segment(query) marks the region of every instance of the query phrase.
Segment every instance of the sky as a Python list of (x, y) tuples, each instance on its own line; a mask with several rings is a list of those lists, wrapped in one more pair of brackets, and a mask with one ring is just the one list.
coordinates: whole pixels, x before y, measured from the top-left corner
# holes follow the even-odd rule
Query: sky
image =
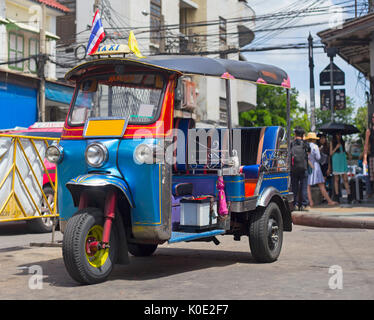
[[(257, 53), (244, 53), (248, 61), (267, 63), (275, 65), (283, 69), (289, 74), (291, 81), (291, 86), (296, 88), (299, 92), (299, 104), (304, 107), (306, 100), (309, 108), (310, 104), (309, 73), (308, 49), (301, 49), (299, 50), (284, 50), (268, 51)], [(254, 41), (249, 47), (253, 46), (264, 47), (282, 44), (297, 43), (306, 42), (310, 32), (315, 41), (321, 39), (317, 36), (317, 32), (324, 30), (329, 29), (329, 23), (334, 23), (334, 18), (339, 19), (339, 15), (332, 15), (337, 11), (332, 11), (330, 15), (323, 15), (303, 18), (293, 22), (293, 25), (309, 24), (319, 22), (327, 22), (322, 25), (297, 29), (286, 30), (276, 35), (267, 41), (262, 38), (263, 33), (257, 33)], [(358, 82), (359, 72), (339, 57), (335, 57), (334, 63), (345, 72), (345, 81), (346, 85), (337, 87), (346, 89), (346, 95), (353, 98), (356, 108), (365, 105), (365, 87), (365, 81)], [(257, 16), (264, 14), (284, 11), (284, 8), (296, 2), (301, 6), (303, 1), (306, 4), (313, 3), (313, 0), (297, 0), (269, 0), (265, 1), (255, 0), (249, 0), (248, 3), (254, 10)], [(329, 89), (329, 87), (319, 87), (319, 75), (322, 70), (329, 65), (330, 61), (323, 49), (314, 49), (314, 61), (315, 67), (314, 72), (316, 93), (315, 97), (316, 101), (316, 108), (320, 108), (320, 89)], [(354, 4), (353, 0), (349, 1), (339, 0), (319, 0), (316, 5), (316, 8), (323, 6), (328, 7), (339, 4)], [(353, 14), (343, 14), (343, 19), (353, 17)], [(257, 24), (257, 28), (261, 28), (261, 20)]]

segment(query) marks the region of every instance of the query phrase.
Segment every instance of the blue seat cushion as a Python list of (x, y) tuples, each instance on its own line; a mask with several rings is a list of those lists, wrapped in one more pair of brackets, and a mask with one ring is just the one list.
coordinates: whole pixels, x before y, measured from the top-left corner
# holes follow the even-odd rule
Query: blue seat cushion
[(243, 166), (241, 169), (241, 171), (244, 175), (246, 180), (247, 179), (258, 179), (259, 177), (259, 173), (260, 165), (246, 165), (248, 166)]

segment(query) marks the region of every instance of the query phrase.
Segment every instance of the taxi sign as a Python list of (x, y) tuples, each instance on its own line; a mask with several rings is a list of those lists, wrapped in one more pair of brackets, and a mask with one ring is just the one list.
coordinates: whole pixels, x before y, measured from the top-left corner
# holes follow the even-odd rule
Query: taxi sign
[(100, 46), (95, 53), (92, 54), (94, 55), (112, 55), (123, 54), (127, 54), (131, 52), (128, 46), (124, 44), (106, 44), (108, 45)]

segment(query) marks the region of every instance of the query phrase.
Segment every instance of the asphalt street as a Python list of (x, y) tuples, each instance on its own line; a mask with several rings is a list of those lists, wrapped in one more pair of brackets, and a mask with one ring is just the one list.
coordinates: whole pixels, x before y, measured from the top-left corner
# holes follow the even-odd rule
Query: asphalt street
[[(219, 236), (220, 245), (202, 242), (182, 243), (160, 246), (152, 257), (142, 258), (131, 257), (131, 264), (127, 266), (116, 266), (108, 281), (97, 285), (85, 286), (79, 285), (71, 279), (65, 269), (60, 247), (39, 247), (29, 246), (31, 242), (47, 243), (51, 241), (51, 234), (28, 234), (24, 223), (8, 223), (0, 225), (0, 299), (71, 299), (75, 300), (91, 298), (150, 300), (185, 300), (200, 299), (209, 300), (226, 299), (230, 300), (259, 299), (374, 299), (374, 230), (315, 228), (303, 226), (294, 226), (293, 232), (285, 234), (282, 252), (279, 260), (271, 264), (257, 264), (251, 257), (247, 237), (243, 237), (239, 243), (230, 236)], [(34, 276), (35, 269), (41, 271), (38, 282)], [(59, 231), (56, 235), (56, 240), (63, 239)]]

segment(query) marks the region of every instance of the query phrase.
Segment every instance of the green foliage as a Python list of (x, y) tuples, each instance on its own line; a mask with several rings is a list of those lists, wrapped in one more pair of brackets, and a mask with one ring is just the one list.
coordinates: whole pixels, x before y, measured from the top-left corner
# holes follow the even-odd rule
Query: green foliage
[[(287, 126), (287, 98), (285, 89), (277, 87), (262, 85), (257, 85), (257, 108), (241, 113), (239, 119), (240, 125), (246, 127), (271, 126), (277, 126), (277, 125), (285, 127)], [(290, 91), (290, 110), (291, 126), (292, 130), (296, 126), (302, 126), (306, 131), (310, 131), (310, 123), (304, 109), (301, 108), (297, 100), (298, 96), (298, 92), (294, 87)]]
[(360, 135), (361, 139), (365, 140), (365, 134), (368, 124), (367, 106), (363, 106), (358, 108), (354, 119), (354, 124), (360, 131)]
[[(336, 110), (334, 113), (334, 122), (339, 123), (352, 124), (353, 126), (355, 121), (354, 118), (355, 111), (354, 106), (354, 101), (351, 97), (346, 97), (346, 109), (342, 110)], [(316, 109), (316, 126), (318, 129), (321, 125), (332, 122), (331, 121), (331, 112), (330, 110), (322, 111), (321, 109), (317, 108)]]

